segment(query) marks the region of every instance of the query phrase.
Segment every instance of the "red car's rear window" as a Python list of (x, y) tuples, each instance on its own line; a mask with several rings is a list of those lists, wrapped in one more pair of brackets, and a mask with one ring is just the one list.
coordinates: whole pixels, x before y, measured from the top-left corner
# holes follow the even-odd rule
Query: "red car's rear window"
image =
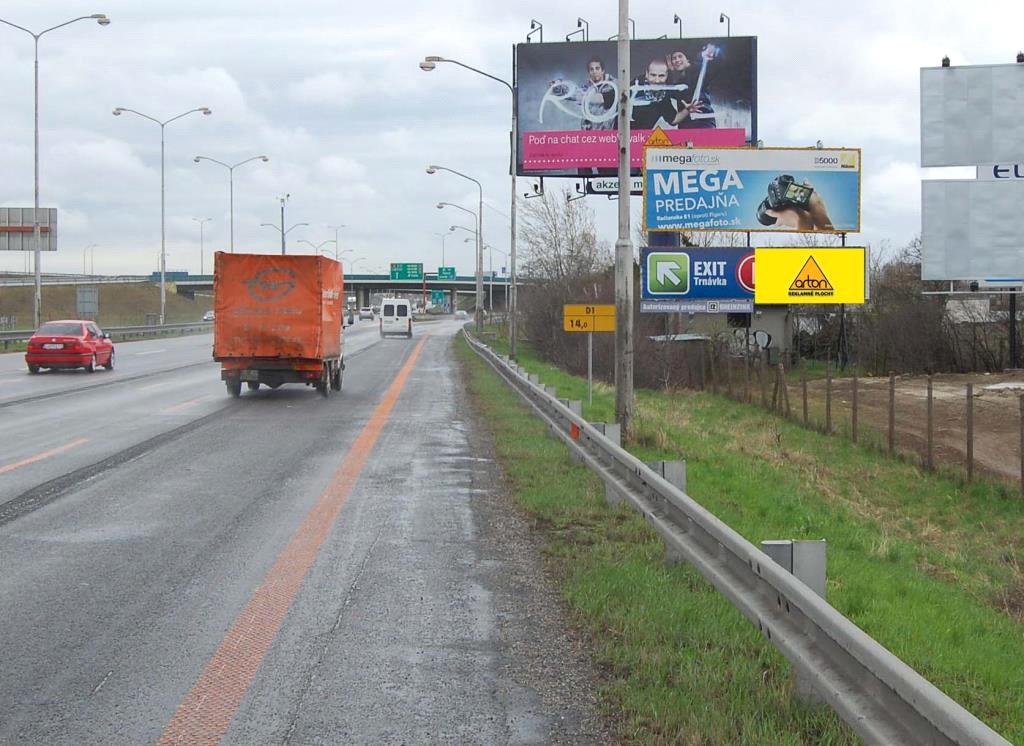
[(82, 328), (81, 324), (75, 323), (47, 323), (42, 325), (36, 333), (37, 335), (60, 336), (82, 336)]

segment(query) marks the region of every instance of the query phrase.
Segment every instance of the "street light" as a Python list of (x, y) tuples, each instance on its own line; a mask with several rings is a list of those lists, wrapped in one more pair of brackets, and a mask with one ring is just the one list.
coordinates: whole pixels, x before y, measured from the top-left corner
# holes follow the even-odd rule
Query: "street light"
[(205, 156), (197, 155), (192, 159), (196, 163), (205, 160), (219, 165), (225, 168), (229, 171), (229, 202), (230, 206), (229, 210), (230, 218), (230, 251), (234, 254), (233, 206), (233, 172), (235, 168), (253, 161), (259, 160), (263, 162), (269, 162), (269, 157), (265, 155), (255, 156), (234, 164), (230, 165), (219, 160)]
[[(336, 243), (334, 239), (328, 239), (317, 244), (304, 239), (299, 239), (296, 243), (303, 243), (308, 245), (315, 249), (318, 256), (323, 252), (321, 250), (324, 245), (331, 243)], [(337, 244), (334, 252), (336, 261), (338, 256), (337, 249)]]
[(33, 300), (34, 328), (39, 328), (41, 320), (41, 232), (39, 218), (39, 70), (39, 38), (45, 34), (76, 22), (86, 20), (96, 20), (99, 25), (106, 26), (110, 24), (110, 19), (104, 14), (99, 13), (72, 19), (37, 33), (14, 23), (0, 19), (1, 23), (25, 32), (34, 38), (34, 200), (33, 223), (34, 249), (34, 296)]
[[(478, 238), (476, 256), (476, 300), (475, 323), (477, 334), (482, 333), (483, 325), (483, 281), (482, 274), (483, 270), (482, 251), (482, 184), (472, 177), (450, 168), (430, 164), (425, 171), (429, 174), (433, 174), (439, 171), (447, 171), (475, 183), (479, 191), (479, 198), (477, 220), (477, 234)], [(439, 203), (439, 209), (446, 203)]]
[(344, 224), (337, 225), (328, 225), (327, 228), (334, 231), (335, 235), (335, 248), (336, 252), (340, 247), (339, 236), (339, 230), (348, 227)]
[[(494, 279), (493, 264), (493, 252), (497, 251), (503, 255), (503, 257), (508, 258), (508, 254), (499, 249), (496, 248), (489, 244), (483, 244), (488, 249), (489, 263), (489, 308), (493, 313), (493, 283)], [(466, 238), (463, 243), (468, 242), (472, 239)]]
[[(99, 245), (94, 243), (84, 247), (83, 252), (83, 274), (94, 274), (94, 248)], [(87, 272), (86, 257), (86, 253), (88, 252), (91, 260), (89, 266), (90, 268)]]
[(445, 233), (433, 233), (433, 235), (441, 237), (442, 241), (441, 256), (441, 267), (445, 266), (445, 241), (449, 234)]
[[(442, 62), (453, 64), (493, 80), (507, 87), (512, 97), (511, 146), (510, 160), (511, 164), (510, 220), (511, 224), (510, 247), (510, 285), (511, 289), (509, 309), (512, 321), (509, 332), (509, 349), (511, 358), (515, 360), (517, 353), (517, 326), (516, 322), (517, 306), (516, 279), (516, 236), (517, 226), (516, 173), (515, 152), (518, 142), (516, 88), (510, 83), (503, 79), (456, 60), (439, 56), (427, 56), (419, 65), (421, 70), (428, 72), (435, 70), (437, 63)], [(482, 256), (478, 248), (478, 261), (482, 269)]]
[(192, 220), (198, 223), (200, 228), (201, 249), (200, 254), (200, 276), (204, 275), (204, 256), (205, 252), (204, 245), (204, 226), (205, 222), (211, 222), (213, 218), (202, 218), (192, 217)]
[(117, 107), (112, 112), (114, 116), (119, 116), (125, 112), (134, 114), (155, 123), (160, 126), (161, 140), (161, 244), (160, 267), (160, 325), (165, 324), (166, 292), (165, 275), (166, 271), (165, 224), (165, 139), (164, 134), (166, 125), (193, 113), (201, 113), (205, 116), (212, 115), (212, 110), (207, 107), (202, 107), (191, 109), (164, 121), (155, 118), (132, 109)]
[(720, 12), (720, 23), (726, 23), (727, 27), (727, 37), (731, 37), (731, 18), (726, 14)]

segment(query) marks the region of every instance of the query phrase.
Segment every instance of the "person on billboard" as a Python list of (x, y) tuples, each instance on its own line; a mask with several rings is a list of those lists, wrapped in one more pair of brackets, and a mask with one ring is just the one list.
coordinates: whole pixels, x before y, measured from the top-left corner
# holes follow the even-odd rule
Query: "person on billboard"
[(616, 129), (616, 116), (609, 116), (616, 108), (616, 95), (617, 89), (615, 78), (606, 72), (603, 61), (597, 58), (591, 58), (587, 64), (587, 80), (581, 88), (581, 107), (583, 116), (581, 122), (581, 129), (588, 130), (605, 130)]
[(685, 103), (685, 110), (677, 125), (681, 128), (715, 128), (716, 124), (711, 98), (708, 72), (709, 62), (721, 56), (721, 48), (708, 43), (700, 53), (701, 65), (700, 71), (692, 64), (689, 57), (681, 50), (672, 51), (666, 58), (668, 69), (667, 81), (669, 85), (684, 86), (690, 101)]
[(665, 128), (675, 128), (689, 115), (689, 110), (683, 98), (683, 93), (686, 88), (685, 84), (668, 85), (668, 63), (663, 59), (653, 59), (648, 63), (644, 77), (634, 81), (632, 88), (632, 111), (631, 128), (651, 130), (658, 126)]
[(779, 174), (769, 183), (766, 196), (759, 205), (756, 211), (756, 217), (762, 225), (800, 231), (833, 230), (834, 226), (826, 205), (819, 191), (815, 190), (811, 182), (805, 179), (800, 184), (790, 174)]

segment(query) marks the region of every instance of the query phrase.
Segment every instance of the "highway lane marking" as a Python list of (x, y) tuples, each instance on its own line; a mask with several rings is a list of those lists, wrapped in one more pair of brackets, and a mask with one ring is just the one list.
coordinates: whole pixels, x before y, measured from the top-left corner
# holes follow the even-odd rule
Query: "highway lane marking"
[(89, 438), (79, 438), (64, 445), (44, 452), (18, 462), (12, 463), (5, 466), (0, 466), (0, 475), (13, 471), (19, 468), (39, 461), (67, 451), (77, 447), (89, 441)]
[(323, 492), (293, 535), (228, 631), (197, 681), (186, 695), (158, 740), (158, 745), (205, 743), (217, 743), (222, 739), (281, 625), (298, 591), (364, 467), (429, 336), (420, 340), (404, 364)]
[(166, 408), (160, 411), (160, 414), (172, 414), (189, 408), (197, 404), (210, 399), (213, 398), (213, 395), (205, 395)]
[(156, 350), (131, 353), (137, 356), (142, 356), (161, 353), (166, 351), (166, 349), (160, 349)]
[(153, 390), (175, 386), (181, 385), (181, 381), (168, 381), (170, 382), (165, 382), (153, 384), (139, 388), (139, 391), (146, 391)]

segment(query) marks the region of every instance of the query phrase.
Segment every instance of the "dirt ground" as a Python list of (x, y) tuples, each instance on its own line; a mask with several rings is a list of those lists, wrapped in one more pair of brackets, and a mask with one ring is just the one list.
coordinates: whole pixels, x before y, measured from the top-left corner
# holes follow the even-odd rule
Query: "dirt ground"
[[(1024, 370), (999, 374), (938, 374), (933, 376), (933, 464), (938, 468), (951, 468), (966, 472), (967, 454), (967, 383), (974, 383), (974, 474), (993, 476), (1019, 483), (1021, 478), (1021, 397), (1024, 393)], [(901, 453), (917, 456), (921, 463), (925, 463), (927, 450), (927, 376), (896, 376), (895, 381), (895, 448)], [(887, 377), (858, 378), (858, 437), (887, 447), (888, 429), (889, 385)], [(832, 426), (834, 431), (850, 435), (852, 428), (852, 378), (835, 378), (832, 384)], [(826, 380), (808, 381), (808, 408), (810, 421), (824, 427), (825, 416)], [(792, 417), (803, 418), (800, 385), (790, 383), (789, 394)]]

